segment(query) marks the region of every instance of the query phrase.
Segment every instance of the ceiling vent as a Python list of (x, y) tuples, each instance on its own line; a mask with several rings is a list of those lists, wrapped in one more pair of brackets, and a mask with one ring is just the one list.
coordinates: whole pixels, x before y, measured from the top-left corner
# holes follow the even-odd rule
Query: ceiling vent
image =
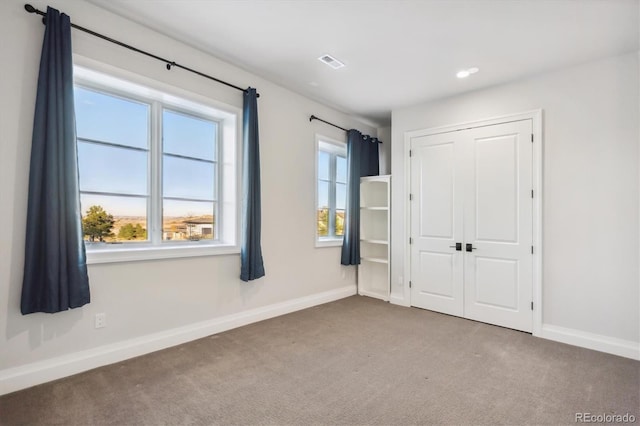
[(330, 55), (326, 54), (317, 59), (334, 69), (338, 69), (343, 67), (346, 65)]

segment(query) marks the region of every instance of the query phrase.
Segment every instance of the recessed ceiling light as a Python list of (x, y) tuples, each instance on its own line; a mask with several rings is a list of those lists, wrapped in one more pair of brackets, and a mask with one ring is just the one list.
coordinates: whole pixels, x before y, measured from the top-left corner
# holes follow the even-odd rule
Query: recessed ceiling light
[(457, 72), (456, 77), (462, 79), (462, 78), (466, 78), (472, 74), (476, 73), (480, 70), (476, 67), (473, 67), (471, 68)]
[(320, 61), (333, 68), (334, 69), (338, 69), (344, 67), (345, 65), (344, 63), (340, 61), (328, 54), (325, 54), (318, 58)]
[(308, 83), (309, 85), (314, 87), (318, 87), (320, 85), (317, 83), (318, 82), (312, 81)]

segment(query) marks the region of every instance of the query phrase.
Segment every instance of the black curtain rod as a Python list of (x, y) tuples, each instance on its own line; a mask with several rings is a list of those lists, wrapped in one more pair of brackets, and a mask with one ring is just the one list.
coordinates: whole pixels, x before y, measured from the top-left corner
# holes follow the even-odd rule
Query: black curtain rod
[[(314, 115), (309, 116), (309, 121), (317, 120), (334, 127), (344, 131), (346, 132), (349, 130), (344, 128), (327, 121), (320, 118)], [(377, 139), (372, 137), (368, 135), (364, 135), (365, 139), (369, 138), (373, 139)], [(378, 143), (382, 144), (383, 142), (379, 140), (378, 141)]]
[[(71, 27), (120, 46), (160, 61), (165, 63), (168, 71), (173, 67), (179, 68), (190, 72), (243, 92), (247, 90), (240, 87), (214, 77), (193, 69), (153, 54), (135, 47), (83, 27), (75, 24), (71, 23)], [(27, 12), (43, 16), (43, 22), (44, 24), (47, 13), (37, 9), (29, 4), (25, 4), (24, 7)], [(261, 95), (257, 94), (258, 98)]]

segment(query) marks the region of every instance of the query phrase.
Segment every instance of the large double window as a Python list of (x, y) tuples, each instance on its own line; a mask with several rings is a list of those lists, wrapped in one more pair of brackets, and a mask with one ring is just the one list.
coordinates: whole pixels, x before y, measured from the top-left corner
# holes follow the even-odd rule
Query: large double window
[[(167, 257), (213, 253), (202, 248), (237, 248), (237, 186), (237, 114), (233, 111), (226, 111), (182, 97), (110, 77), (76, 67), (75, 103), (82, 219), (89, 260), (110, 261), (105, 252), (135, 252), (134, 258), (141, 258), (140, 251), (146, 251), (142, 258)], [(126, 255), (119, 254), (113, 260), (129, 260)]]
[(318, 245), (341, 245), (344, 233), (344, 226), (346, 195), (347, 167), (345, 143), (318, 136), (316, 140), (317, 148), (317, 216), (316, 233)]

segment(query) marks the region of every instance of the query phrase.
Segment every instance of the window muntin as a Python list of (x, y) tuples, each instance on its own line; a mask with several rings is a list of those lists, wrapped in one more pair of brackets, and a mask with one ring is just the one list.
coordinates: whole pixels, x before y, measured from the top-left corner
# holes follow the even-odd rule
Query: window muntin
[[(112, 235), (103, 239), (108, 244), (87, 244), (88, 263), (188, 256), (237, 252), (237, 209), (239, 171), (237, 161), (239, 153), (236, 141), (239, 130), (236, 107), (222, 110), (184, 98), (82, 68), (75, 67), (76, 112), (82, 213), (85, 217), (90, 206), (101, 205), (115, 220)], [(181, 247), (189, 251), (175, 251)], [(225, 161), (218, 165), (219, 158)]]
[(346, 178), (347, 174), (346, 145), (340, 142), (319, 137), (317, 141), (317, 177), (316, 224), (316, 234), (318, 242), (334, 242), (341, 243), (344, 230), (344, 219), (346, 199)]

